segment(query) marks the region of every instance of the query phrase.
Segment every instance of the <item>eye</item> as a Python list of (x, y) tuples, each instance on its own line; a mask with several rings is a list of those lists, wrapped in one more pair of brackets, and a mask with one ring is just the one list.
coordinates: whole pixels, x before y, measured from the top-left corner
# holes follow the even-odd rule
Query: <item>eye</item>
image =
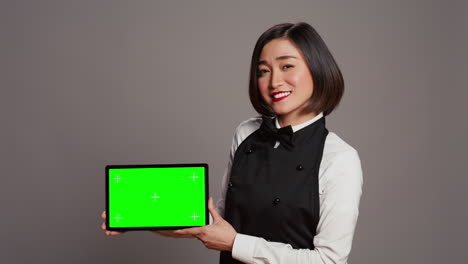
[(257, 71), (257, 75), (260, 77), (264, 75), (265, 73), (270, 72), (268, 70), (264, 69), (260, 69)]
[(284, 71), (285, 70), (286, 70), (290, 68), (294, 68), (294, 65), (288, 64), (287, 64), (282, 67)]

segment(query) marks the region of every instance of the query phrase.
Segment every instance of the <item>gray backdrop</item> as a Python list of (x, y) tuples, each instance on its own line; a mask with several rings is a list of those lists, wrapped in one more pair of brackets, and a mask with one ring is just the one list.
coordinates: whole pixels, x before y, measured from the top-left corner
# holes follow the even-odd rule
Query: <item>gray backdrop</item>
[(235, 127), (243, 120), (256, 115), (248, 100), (247, 83), (250, 58), (255, 41), (264, 30), (277, 23), (306, 21), (316, 28), (329, 46), (344, 74), (346, 85), (345, 95), (338, 109), (327, 118), (328, 127), (357, 149), (361, 157), (364, 174), (364, 186), (357, 229), (349, 263), (462, 263), (467, 249), (468, 222), (466, 186), (467, 142), (466, 102), (467, 86), (463, 81), (468, 73), (467, 4), (460, 1), (266, 1), (23, 1), (13, 0), (0, 2), (1, 108), (0, 263), (217, 263), (218, 252), (207, 250), (199, 241), (164, 238), (147, 232), (135, 232), (116, 237), (106, 237), (100, 229), (100, 214), (104, 207), (104, 166), (110, 164), (208, 162), (211, 169), (211, 194), (219, 199), (221, 179)]

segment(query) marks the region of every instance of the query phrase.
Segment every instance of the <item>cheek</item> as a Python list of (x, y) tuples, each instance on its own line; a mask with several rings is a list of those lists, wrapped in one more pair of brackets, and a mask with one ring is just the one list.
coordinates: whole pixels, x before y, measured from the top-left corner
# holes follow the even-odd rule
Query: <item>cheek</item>
[(295, 84), (299, 84), (304, 80), (306, 76), (301, 72), (302, 73), (297, 73), (291, 76), (290, 81)]
[(311, 94), (313, 90), (313, 81), (311, 76), (309, 72), (302, 72), (302, 73), (291, 76), (290, 82), (297, 88), (295, 89), (300, 89), (300, 91), (304, 93)]
[(263, 98), (268, 97), (269, 90), (268, 87), (268, 81), (267, 81), (260, 79), (258, 81), (258, 88)]

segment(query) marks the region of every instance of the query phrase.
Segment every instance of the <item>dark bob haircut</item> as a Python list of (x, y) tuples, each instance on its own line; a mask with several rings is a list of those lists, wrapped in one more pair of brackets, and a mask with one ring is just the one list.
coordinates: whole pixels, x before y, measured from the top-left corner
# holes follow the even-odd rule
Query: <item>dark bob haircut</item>
[(272, 27), (262, 34), (257, 41), (253, 52), (250, 71), (249, 94), (251, 102), (254, 108), (259, 114), (267, 116), (275, 116), (275, 114), (269, 106), (264, 103), (258, 88), (258, 66), (259, 60), (263, 47), (273, 39), (284, 38), (292, 41), (295, 45), (302, 53), (309, 68), (313, 81), (314, 89), (308, 105), (305, 111), (318, 113), (323, 112), (324, 116), (330, 114), (339, 103), (342, 97), (344, 90), (344, 81), (340, 70), (331, 53), (322, 39), (313, 27), (306, 23), (302, 22), (296, 24), (288, 23), (279, 24)]

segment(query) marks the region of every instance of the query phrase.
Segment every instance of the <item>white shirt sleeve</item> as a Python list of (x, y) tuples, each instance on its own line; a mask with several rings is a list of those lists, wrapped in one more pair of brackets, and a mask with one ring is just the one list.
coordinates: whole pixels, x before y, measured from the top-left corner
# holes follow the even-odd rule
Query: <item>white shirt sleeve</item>
[(263, 238), (239, 234), (235, 238), (232, 254), (233, 258), (245, 263), (277, 263), (342, 264), (346, 264), (351, 249), (353, 237), (358, 216), (358, 211), (362, 188), (362, 172), (360, 160), (358, 154), (355, 150), (347, 150), (332, 157), (322, 172), (325, 180), (320, 191), (320, 219), (317, 228), (317, 234), (314, 238), (315, 249), (294, 249), (288, 244), (267, 241)]

